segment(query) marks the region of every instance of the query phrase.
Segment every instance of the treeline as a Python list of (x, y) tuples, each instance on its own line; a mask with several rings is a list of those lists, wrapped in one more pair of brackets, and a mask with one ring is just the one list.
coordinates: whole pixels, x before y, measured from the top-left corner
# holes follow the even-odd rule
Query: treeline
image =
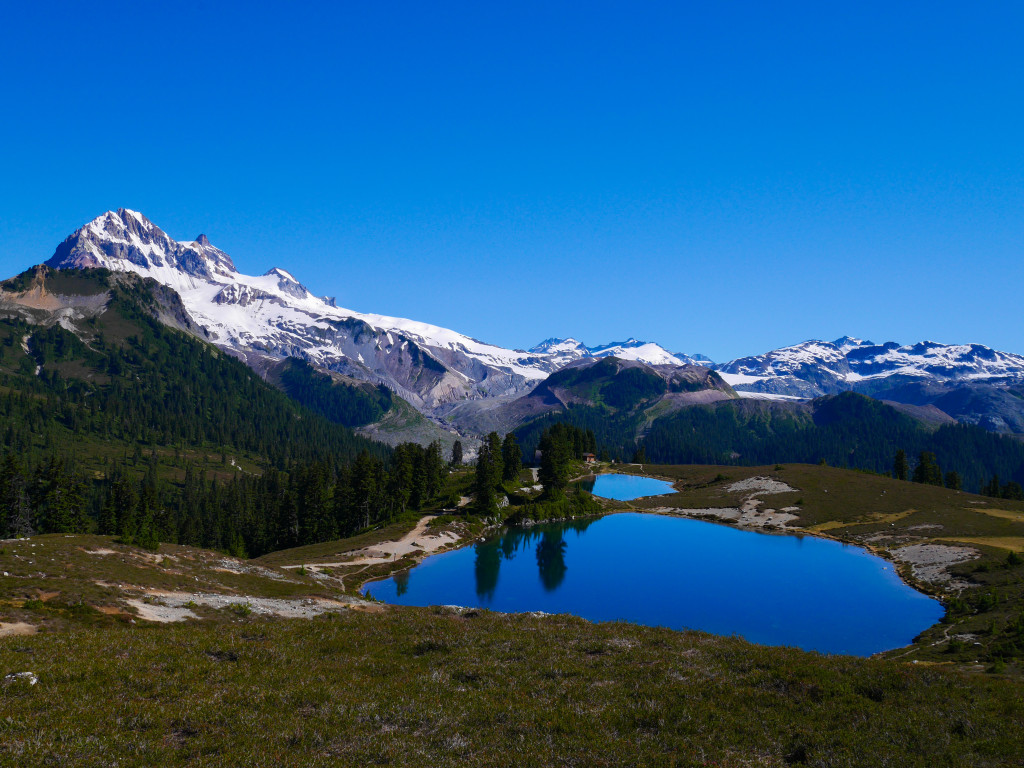
[[(906, 453), (900, 448), (894, 457), (892, 474), (895, 479), (912, 481), (918, 483), (940, 486), (953, 490), (962, 490), (963, 486), (960, 475), (956, 470), (943, 471), (934, 453), (922, 450), (912, 472)], [(978, 493), (991, 497), (1012, 500), (1024, 500), (1024, 488), (1016, 481), (1001, 483), (999, 476), (995, 474), (989, 481), (981, 485)]]
[(163, 541), (226, 551), (238, 556), (255, 556), (274, 550), (335, 539), (376, 524), (389, 521), (406, 512), (453, 504), (458, 501), (444, 494), (448, 469), (437, 441), (426, 448), (411, 443), (398, 446), (387, 460), (362, 451), (350, 465), (327, 460), (296, 464), (284, 472), (272, 468), (257, 476), (240, 473), (226, 483), (210, 479), (192, 464), (186, 464), (182, 481), (174, 482), (159, 477), (155, 454), (145, 460), (141, 479), (117, 466), (106, 479), (90, 480), (53, 458), (33, 467), (23, 467), (11, 452), (0, 458), (0, 533), (4, 538), (42, 533), (98, 533), (119, 536), (123, 542), (152, 547)]
[(977, 492), (997, 474), (1005, 482), (1024, 483), (1024, 442), (970, 425), (945, 425), (933, 431), (883, 403), (852, 392), (818, 400), (810, 407), (795, 408), (785, 404), (733, 400), (709, 406), (693, 406), (654, 420), (641, 440), (637, 440), (637, 422), (609, 416), (603, 409), (579, 406), (535, 420), (516, 431), (526, 452), (539, 444), (540, 434), (561, 422), (594, 432), (600, 457), (626, 461), (638, 458), (654, 463), (759, 465), (779, 463), (819, 463), (889, 474), (896, 451), (902, 449), (914, 457), (928, 451), (945, 470), (956, 472), (964, 489)]

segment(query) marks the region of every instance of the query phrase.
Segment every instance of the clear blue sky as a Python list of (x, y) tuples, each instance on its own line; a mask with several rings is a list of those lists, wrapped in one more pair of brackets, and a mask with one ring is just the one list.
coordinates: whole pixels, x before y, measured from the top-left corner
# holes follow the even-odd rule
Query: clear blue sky
[(592, 345), (633, 336), (722, 360), (812, 338), (854, 335), (880, 340), (977, 341), (1024, 354), (1024, 5), (1017, 3), (816, 3), (326, 3), (313, 11), (296, 4), (5, 3), (0, 11), (0, 274), (11, 275), (50, 256), (60, 239), (109, 208), (140, 209), (178, 240), (205, 233), (249, 274), (284, 266), (317, 293), (336, 295), (341, 306), (432, 321), (502, 345), (525, 348), (550, 335), (574, 335)]

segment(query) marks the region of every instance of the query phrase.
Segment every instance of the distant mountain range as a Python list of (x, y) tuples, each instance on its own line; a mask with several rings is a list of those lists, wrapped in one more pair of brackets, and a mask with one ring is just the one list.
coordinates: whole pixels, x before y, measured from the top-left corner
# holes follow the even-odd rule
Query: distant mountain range
[(613, 358), (656, 366), (713, 368), (739, 397), (759, 399), (808, 399), (852, 390), (896, 404), (916, 416), (939, 423), (956, 420), (980, 425), (992, 431), (1024, 433), (1024, 356), (997, 351), (981, 344), (947, 345), (927, 341), (905, 347), (893, 342), (879, 344), (848, 337), (829, 342), (812, 341), (716, 365), (703, 355), (672, 353), (656, 343), (636, 339), (590, 347), (573, 338), (547, 340), (529, 350), (511, 350), (479, 341), (459, 332), (408, 319), (358, 312), (339, 307), (333, 298), (315, 296), (285, 269), (275, 268), (258, 277), (239, 273), (230, 257), (202, 235), (189, 242), (175, 241), (139, 212), (119, 208), (92, 220), (61, 243), (46, 264), (54, 269), (101, 268), (149, 277), (177, 292), (190, 322), (203, 329), (207, 338), (268, 377), (282, 359), (298, 358), (321, 370), (384, 386), (426, 416), (470, 430), (480, 414), (530, 394), (552, 374), (580, 361)]

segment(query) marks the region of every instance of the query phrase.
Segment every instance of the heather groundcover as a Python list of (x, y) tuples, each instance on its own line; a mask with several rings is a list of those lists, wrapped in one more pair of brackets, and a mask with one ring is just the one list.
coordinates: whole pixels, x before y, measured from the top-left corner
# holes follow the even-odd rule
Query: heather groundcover
[(573, 617), (513, 615), (451, 609), (386, 608), (379, 614), (354, 610), (310, 620), (280, 620), (230, 614), (200, 622), (160, 626), (114, 622), (68, 625), (64, 630), (0, 640), (0, 669), (5, 675), (30, 670), (39, 681), (8, 680), (0, 688), (0, 761), (5, 765), (250, 765), (254, 766), (381, 765), (410, 766), (481, 765), (960, 766), (1019, 765), (1024, 749), (1024, 702), (1019, 684), (987, 675), (969, 675), (931, 665), (819, 655), (751, 645), (739, 640), (615, 623), (595, 625)]

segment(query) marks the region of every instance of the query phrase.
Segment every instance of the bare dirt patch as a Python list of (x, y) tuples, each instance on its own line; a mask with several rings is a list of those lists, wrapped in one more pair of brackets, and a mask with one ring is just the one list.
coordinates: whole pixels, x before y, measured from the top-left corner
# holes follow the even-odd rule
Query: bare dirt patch
[(930, 543), (918, 543), (894, 549), (890, 552), (897, 560), (909, 564), (915, 577), (921, 581), (937, 584), (942, 584), (954, 588), (962, 588), (969, 583), (955, 581), (948, 570), (952, 566), (978, 558), (981, 554), (973, 548)]
[(25, 622), (12, 622), (10, 623), (0, 623), (0, 637), (23, 636), (27, 636), (36, 634), (38, 630), (38, 626)]
[(295, 569), (304, 567), (308, 570), (358, 565), (372, 565), (393, 562), (410, 553), (421, 554), (429, 554), (459, 542), (461, 537), (451, 532), (442, 532), (438, 534), (427, 534), (432, 517), (426, 516), (419, 521), (414, 529), (398, 540), (380, 543), (362, 550), (357, 550), (351, 553), (351, 558), (337, 562), (281, 566), (287, 569)]
[(149, 621), (160, 623), (168, 623), (184, 621), (190, 618), (198, 619), (200, 617), (189, 609), (181, 606), (169, 605), (162, 602), (146, 602), (140, 599), (127, 599), (126, 603), (136, 609), (139, 618)]

